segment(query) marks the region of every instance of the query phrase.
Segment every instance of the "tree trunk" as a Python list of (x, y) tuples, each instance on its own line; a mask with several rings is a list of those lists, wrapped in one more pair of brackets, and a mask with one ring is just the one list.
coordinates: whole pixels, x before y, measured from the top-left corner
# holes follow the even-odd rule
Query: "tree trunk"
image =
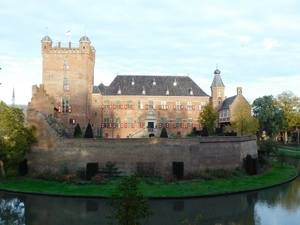
[(5, 173), (3, 161), (1, 159), (0, 161), (0, 166), (1, 172), (3, 179), (5, 177)]
[(285, 131), (284, 134), (284, 143), (286, 146), (287, 142), (287, 131)]
[(299, 131), (297, 131), (297, 141), (296, 142), (298, 146), (299, 144)]

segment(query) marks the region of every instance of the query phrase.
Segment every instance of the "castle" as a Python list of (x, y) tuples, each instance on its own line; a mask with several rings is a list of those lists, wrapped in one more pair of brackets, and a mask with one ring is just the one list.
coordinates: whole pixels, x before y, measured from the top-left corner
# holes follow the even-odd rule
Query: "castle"
[(38, 111), (48, 115), (53, 115), (62, 120), (68, 132), (72, 137), (76, 123), (84, 130), (89, 122), (92, 126), (94, 134), (110, 138), (143, 137), (159, 136), (161, 130), (164, 126), (169, 134), (184, 136), (194, 128), (201, 129), (201, 125), (198, 121), (199, 114), (207, 104), (212, 104), (212, 106), (220, 111), (219, 125), (230, 122), (230, 105), (241, 92), (239, 87), (237, 95), (226, 101), (224, 93), (225, 87), (220, 76), (220, 70), (216, 69), (211, 87), (211, 96), (207, 95), (189, 76), (157, 76), (135, 75), (117, 75), (109, 86), (102, 84), (94, 85), (95, 50), (90, 40), (86, 35), (80, 38), (78, 47), (73, 47), (70, 41), (66, 47), (59, 42), (54, 46), (52, 40), (48, 35), (41, 40), (41, 48), (43, 60), (42, 75), (42, 83), (39, 87), (35, 84), (32, 88), (32, 97), (28, 105), (28, 125)]

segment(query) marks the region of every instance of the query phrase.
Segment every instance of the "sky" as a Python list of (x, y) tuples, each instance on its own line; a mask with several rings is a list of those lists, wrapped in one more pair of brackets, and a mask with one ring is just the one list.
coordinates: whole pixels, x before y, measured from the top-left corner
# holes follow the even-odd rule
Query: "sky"
[[(54, 0), (50, 1), (38, 0), (21, 1), (17, 0), (2, 0), (0, 10), (0, 19), (1, 23), (0, 32), (0, 99), (8, 104), (12, 104), (12, 94), (15, 89), (15, 104), (26, 104), (30, 102), (32, 85), (39, 85), (42, 81), (42, 66), (41, 41), (44, 36), (49, 35), (55, 45), (58, 41), (66, 45), (70, 40), (73, 46), (78, 46), (80, 38), (85, 35), (89, 37), (96, 51), (95, 76), (94, 83), (109, 85), (117, 75), (180, 75), (189, 76), (210, 96), (210, 88), (214, 75), (214, 71), (217, 67), (221, 72), (221, 77), (225, 86), (225, 95), (229, 97), (235, 95), (237, 87), (242, 87), (245, 98), (250, 102), (265, 95), (271, 95), (275, 97), (283, 92), (290, 91), (300, 97), (300, 74), (299, 70), (300, 54), (300, 1), (294, 0), (264, 0), (256, 1), (234, 0), (230, 1), (214, 0), (209, 1), (191, 0), (111, 0), (107, 1), (77, 0)], [(66, 34), (68, 30), (72, 31), (70, 35)]]

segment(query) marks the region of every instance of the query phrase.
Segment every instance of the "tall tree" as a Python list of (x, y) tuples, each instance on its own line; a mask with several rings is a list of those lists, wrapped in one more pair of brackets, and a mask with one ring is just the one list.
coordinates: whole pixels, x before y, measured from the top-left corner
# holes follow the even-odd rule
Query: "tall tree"
[(202, 112), (199, 113), (198, 121), (202, 126), (207, 128), (209, 132), (212, 132), (213, 128), (215, 127), (216, 121), (218, 117), (218, 112), (216, 112), (213, 108), (211, 104), (207, 105), (206, 105)]
[(75, 127), (74, 133), (73, 137), (75, 138), (82, 137), (82, 132), (79, 124), (77, 123)]
[[(296, 127), (297, 129), (299, 125), (300, 127), (300, 98), (290, 91), (288, 91), (282, 93), (278, 95), (277, 96), (275, 100), (276, 105), (281, 108), (284, 112), (284, 115), (286, 122), (284, 129), (285, 134), (284, 136), (284, 140), (286, 143), (287, 139), (287, 131), (295, 130)], [(299, 138), (296, 139), (299, 141)]]
[(255, 99), (253, 103), (253, 116), (257, 118), (259, 122), (259, 126), (261, 131), (265, 131), (268, 136), (274, 136), (278, 134), (284, 128), (286, 121), (285, 123), (284, 111), (279, 107), (275, 104), (275, 101), (272, 95), (268, 95), (270, 96), (265, 96)]
[(131, 176), (126, 176), (122, 178), (120, 182), (116, 186), (115, 192), (110, 197), (110, 205), (113, 207), (111, 215), (107, 215), (106, 217), (114, 220), (118, 220), (119, 224), (124, 225), (139, 225), (143, 224), (143, 220), (147, 218), (154, 213), (149, 208), (148, 200), (140, 191), (139, 187), (141, 180), (135, 175), (129, 175)]
[(257, 119), (253, 116), (252, 115), (252, 107), (249, 103), (245, 101), (241, 101), (238, 107), (235, 107), (234, 111), (232, 112), (231, 125), (230, 127), (234, 129), (239, 133), (242, 135), (255, 135), (259, 128), (258, 119)]
[(8, 106), (4, 102), (0, 102), (0, 165), (2, 176), (5, 177), (5, 171), (10, 169), (12, 170), (17, 169), (18, 164), (25, 159), (25, 153), (30, 151), (31, 144), (37, 141), (34, 135), (34, 131), (37, 129), (33, 126), (30, 128), (25, 127), (24, 118), (24, 114), (22, 110), (18, 108)]

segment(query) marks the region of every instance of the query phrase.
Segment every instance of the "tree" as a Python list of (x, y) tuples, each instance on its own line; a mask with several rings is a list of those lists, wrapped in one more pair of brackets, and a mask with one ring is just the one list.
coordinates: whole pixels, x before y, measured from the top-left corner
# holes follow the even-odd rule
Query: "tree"
[(115, 193), (110, 196), (110, 205), (113, 207), (112, 214), (107, 216), (107, 218), (118, 220), (120, 225), (138, 225), (142, 224), (142, 220), (148, 217), (153, 214), (150, 208), (148, 203), (148, 199), (139, 192), (138, 187), (140, 183), (140, 179), (134, 175), (129, 175), (131, 176), (126, 176), (121, 179), (120, 183), (117, 184), (115, 191)]
[(74, 134), (74, 138), (82, 137), (82, 134), (81, 129), (79, 124), (77, 123), (75, 127)]
[(238, 107), (235, 107), (234, 111), (232, 113), (231, 124), (230, 128), (234, 129), (239, 133), (242, 135), (255, 135), (259, 128), (258, 120), (254, 117), (251, 115), (252, 107), (248, 102), (244, 101), (243, 101), (239, 103)]
[[(284, 140), (286, 144), (287, 138), (287, 131), (289, 131), (293, 130), (299, 126), (300, 124), (300, 98), (296, 96), (296, 95), (289, 91), (288, 92), (284, 92), (276, 96), (278, 97), (275, 100), (275, 104), (283, 110), (285, 119), (286, 121), (284, 129), (285, 134), (284, 136)], [(299, 138), (297, 138), (298, 140), (297, 144), (299, 142)]]
[(258, 119), (259, 123), (259, 127), (261, 131), (265, 131), (268, 136), (274, 136), (276, 135), (284, 128), (285, 124), (285, 119), (283, 110), (276, 105), (274, 99), (272, 95), (268, 95), (270, 96), (264, 96), (260, 98), (255, 99), (253, 103), (253, 113), (254, 117)]
[(206, 105), (202, 112), (199, 113), (198, 122), (203, 126), (201, 127), (205, 127), (209, 130), (207, 131), (212, 131), (215, 126), (216, 121), (218, 117), (218, 112), (216, 112), (213, 108), (211, 104), (207, 105)]
[(24, 120), (24, 115), (22, 110), (18, 108), (7, 106), (4, 102), (0, 102), (0, 164), (2, 176), (5, 177), (5, 171), (10, 170), (17, 170), (17, 165), (25, 159), (25, 153), (30, 151), (31, 144), (37, 141), (34, 136), (34, 132), (37, 128), (33, 126), (29, 128), (25, 127)]
[(271, 139), (266, 139), (268, 140), (262, 140), (259, 142), (259, 146), (260, 150), (264, 150), (262, 151), (266, 152), (268, 158), (271, 153), (276, 154), (277, 154), (279, 146), (278, 142)]
[(85, 133), (84, 138), (93, 138), (93, 131), (90, 123), (89, 123), (86, 129)]
[(168, 138), (167, 132), (165, 127), (163, 127), (161, 131), (160, 137), (163, 138)]

